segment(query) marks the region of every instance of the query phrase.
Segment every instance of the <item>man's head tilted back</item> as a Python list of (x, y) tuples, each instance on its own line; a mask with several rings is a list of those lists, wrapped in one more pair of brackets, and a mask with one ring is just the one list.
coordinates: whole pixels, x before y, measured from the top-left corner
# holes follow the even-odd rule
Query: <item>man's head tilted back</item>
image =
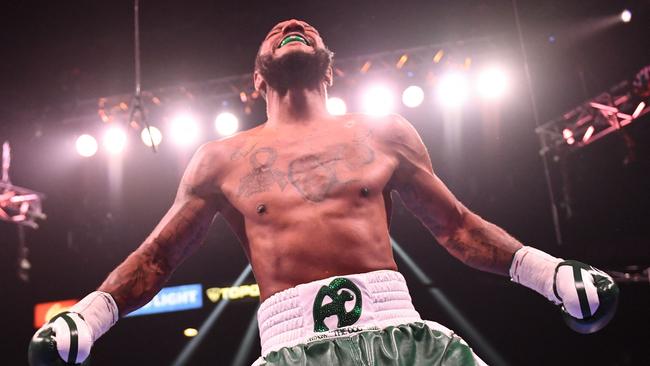
[(332, 62), (333, 54), (325, 45), (317, 30), (304, 21), (292, 19), (279, 23), (271, 29), (262, 43), (258, 52), (255, 63), (254, 80), (256, 90), (260, 91), (265, 96), (271, 88), (282, 96), (286, 94), (289, 89), (317, 89), (331, 85), (332, 81)]

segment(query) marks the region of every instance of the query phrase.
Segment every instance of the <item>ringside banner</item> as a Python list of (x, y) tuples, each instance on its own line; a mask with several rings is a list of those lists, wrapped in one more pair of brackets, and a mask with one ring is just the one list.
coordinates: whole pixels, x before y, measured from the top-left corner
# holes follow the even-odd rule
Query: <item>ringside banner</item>
[(68, 300), (64, 300), (36, 304), (34, 308), (34, 326), (37, 330), (39, 328), (47, 322), (54, 316), (59, 313), (65, 311), (77, 302), (79, 300), (72, 299)]
[(127, 315), (127, 317), (137, 316), (151, 314), (171, 312), (201, 308), (203, 304), (202, 291), (202, 284), (191, 284), (186, 285), (163, 288), (151, 301), (141, 308)]

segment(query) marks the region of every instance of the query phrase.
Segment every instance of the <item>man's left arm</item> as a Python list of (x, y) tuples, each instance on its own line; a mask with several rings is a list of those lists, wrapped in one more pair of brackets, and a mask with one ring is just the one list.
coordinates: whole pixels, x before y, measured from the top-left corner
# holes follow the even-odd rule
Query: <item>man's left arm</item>
[(468, 265), (477, 269), (507, 276), (515, 252), (522, 247), (521, 243), (497, 226), (488, 222), (464, 207), (434, 173), (428, 152), (416, 131), (410, 123), (398, 116), (392, 116), (389, 124), (391, 133), (387, 134), (388, 143), (398, 160), (398, 165), (394, 174), (392, 183), (407, 208), (428, 228), (438, 241), (450, 254)]
[[(448, 252), (466, 264), (477, 269), (511, 277), (513, 281), (535, 290), (554, 303), (563, 305), (563, 310), (576, 320), (589, 323), (576, 325), (578, 331), (593, 332), (603, 327), (611, 318), (615, 310), (618, 293), (616, 285), (607, 274), (583, 263), (563, 260), (531, 247), (525, 246), (499, 227), (485, 220), (462, 205), (434, 173), (428, 152), (417, 132), (409, 122), (398, 116), (390, 116), (384, 139), (398, 162), (392, 180), (392, 184), (409, 210), (425, 225)], [(575, 324), (568, 323), (573, 328)]]

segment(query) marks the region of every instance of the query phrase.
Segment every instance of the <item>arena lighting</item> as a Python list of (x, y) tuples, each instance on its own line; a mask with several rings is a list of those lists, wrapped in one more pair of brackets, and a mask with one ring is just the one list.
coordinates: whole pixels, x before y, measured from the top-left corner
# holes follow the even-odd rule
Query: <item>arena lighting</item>
[(466, 99), (468, 94), (468, 82), (465, 74), (458, 72), (450, 72), (441, 77), (437, 85), (437, 94), (439, 102), (444, 106), (453, 108), (454, 107), (460, 107)]
[(223, 112), (216, 116), (214, 124), (216, 131), (222, 136), (229, 136), (233, 134), (238, 131), (239, 125), (239, 121), (237, 117), (233, 114), (228, 112)]
[(627, 23), (631, 21), (632, 15), (631, 11), (627, 9), (626, 9), (621, 12), (620, 17), (623, 22)]
[(575, 138), (573, 136), (573, 132), (570, 130), (566, 128), (562, 131), (562, 133), (563, 137), (567, 143), (567, 144), (571, 145), (575, 142)]
[(180, 114), (175, 117), (171, 122), (171, 139), (178, 145), (187, 146), (193, 143), (197, 140), (199, 133), (199, 127), (194, 117), (188, 114)]
[(87, 134), (83, 134), (77, 138), (75, 143), (76, 149), (79, 155), (83, 157), (90, 157), (95, 155), (98, 149), (98, 145), (96, 139), (92, 136)]
[(595, 130), (594, 126), (589, 126), (584, 135), (582, 139), (583, 142), (587, 142), (591, 137), (593, 134)]
[(157, 128), (153, 126), (149, 126), (149, 128), (145, 127), (141, 132), (141, 138), (144, 144), (148, 147), (152, 147), (152, 138), (155, 146), (159, 146), (162, 140), (162, 135), (161, 131)]
[(483, 98), (492, 100), (497, 99), (503, 96), (507, 90), (508, 86), (508, 78), (505, 72), (500, 67), (492, 66), (481, 71), (478, 77), (476, 86), (478, 94)]
[(183, 332), (184, 336), (188, 337), (189, 338), (194, 337), (198, 335), (198, 330), (194, 328), (186, 328)]
[(127, 141), (127, 136), (125, 132), (119, 127), (114, 126), (108, 128), (105, 133), (103, 139), (103, 144), (105, 148), (109, 153), (114, 155), (121, 153), (125, 149)]
[(421, 87), (414, 85), (410, 85), (412, 86), (407, 87), (402, 94), (402, 101), (405, 106), (412, 108), (419, 106), (423, 102), (424, 98), (424, 93)]
[(347, 111), (347, 107), (345, 102), (340, 98), (337, 97), (327, 98), (327, 103), (326, 105), (328, 112), (332, 115), (336, 116), (345, 114)]
[(636, 118), (640, 115), (644, 108), (645, 108), (646, 104), (645, 102), (640, 102), (634, 111), (632, 115), (632, 118)]
[(376, 85), (369, 88), (364, 94), (362, 103), (364, 112), (371, 115), (378, 116), (383, 116), (388, 114), (393, 110), (394, 98), (393, 94), (386, 86), (380, 85)]

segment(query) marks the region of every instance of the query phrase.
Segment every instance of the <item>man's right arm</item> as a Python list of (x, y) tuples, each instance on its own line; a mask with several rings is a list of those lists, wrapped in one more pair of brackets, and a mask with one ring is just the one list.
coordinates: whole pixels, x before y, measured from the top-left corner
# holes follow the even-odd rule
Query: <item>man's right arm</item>
[(202, 146), (193, 157), (184, 174), (173, 205), (145, 241), (112, 272), (98, 289), (85, 297), (66, 312), (60, 313), (35, 333), (30, 342), (28, 357), (30, 365), (60, 365), (62, 360), (68, 364), (77, 364), (83, 362), (88, 356), (93, 343), (117, 321), (119, 316), (123, 316), (149, 302), (161, 288), (181, 262), (197, 249), (203, 241), (211, 222), (222, 206), (225, 200), (219, 189), (218, 169), (221, 165), (218, 143), (214, 142)]
[(111, 294), (119, 310), (120, 317), (148, 303), (161, 288), (181, 262), (197, 249), (203, 241), (207, 231), (223, 200), (217, 184), (217, 160), (216, 143), (210, 143), (201, 147), (191, 160), (182, 178), (174, 203), (145, 241), (114, 270), (97, 290)]

